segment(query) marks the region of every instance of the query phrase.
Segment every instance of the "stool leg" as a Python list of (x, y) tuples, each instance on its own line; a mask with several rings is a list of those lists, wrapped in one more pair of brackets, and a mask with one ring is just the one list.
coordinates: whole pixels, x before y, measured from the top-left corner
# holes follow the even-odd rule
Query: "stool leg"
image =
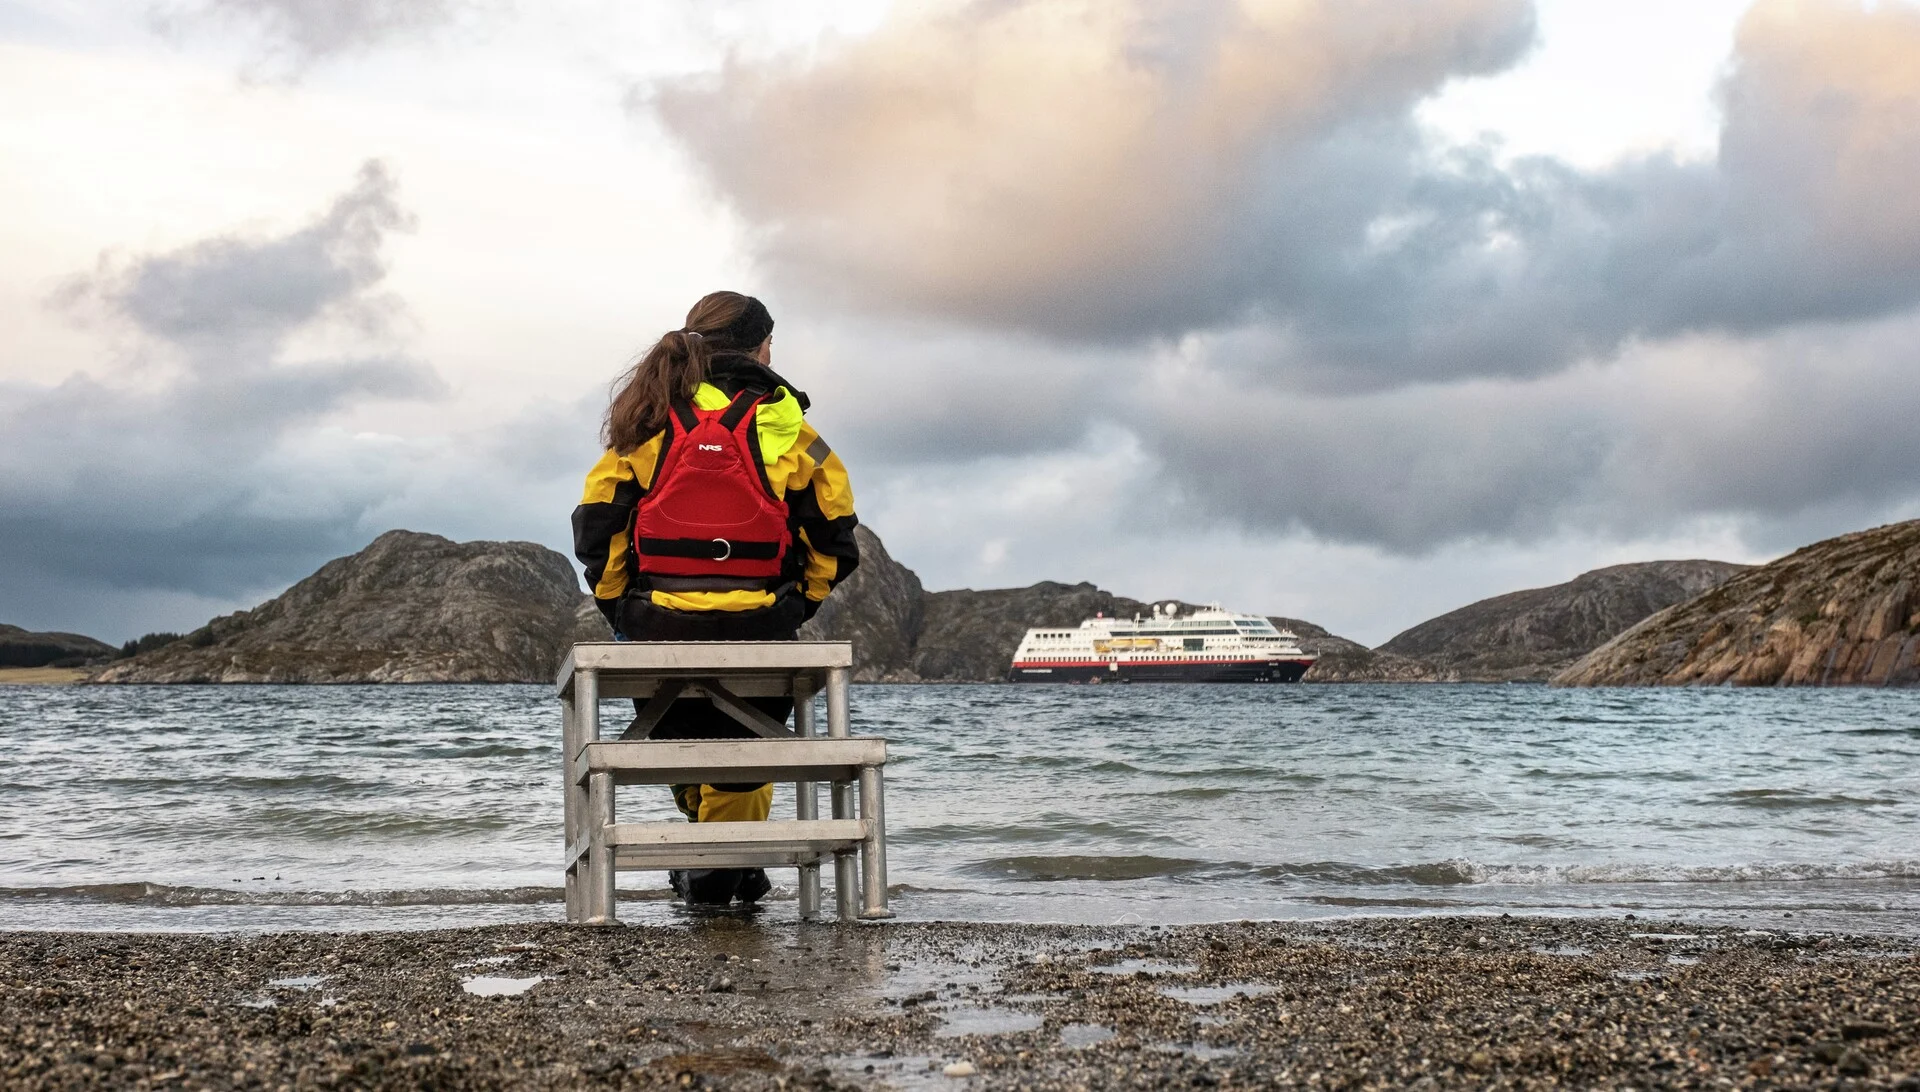
[(861, 848), (861, 866), (864, 885), (862, 919), (885, 919), (894, 916), (887, 906), (888, 897), (885, 855), (883, 781), (881, 770), (877, 767), (863, 767), (859, 774), (861, 818), (869, 822), (870, 828)]
[[(799, 915), (802, 921), (819, 920), (821, 908), (820, 866), (817, 861), (799, 865), (798, 874)], [(795, 686), (795, 732), (804, 739), (816, 736), (813, 694), (809, 683), (803, 679)], [(801, 820), (816, 820), (820, 811), (816, 784), (810, 781), (796, 782), (796, 817)]]
[[(837, 908), (842, 921), (852, 921), (858, 917), (857, 889), (859, 885), (856, 858), (852, 851), (836, 853), (834, 860)], [(849, 782), (834, 782), (831, 788), (832, 818), (837, 819), (853, 819), (853, 785)]]
[[(611, 773), (595, 773), (588, 778), (587, 803), (583, 817), (589, 842), (584, 878), (584, 921), (589, 924), (616, 924), (613, 852), (606, 839), (615, 819), (614, 783)], [(597, 672), (583, 671), (576, 676), (575, 697), (582, 744), (596, 742), (600, 737), (600, 725)]]
[(573, 761), (578, 749), (576, 719), (576, 704), (572, 696), (562, 697), (562, 757), (564, 821), (563, 830), (563, 853), (567, 855), (564, 876), (566, 917), (570, 923), (579, 921), (581, 916), (579, 900), (578, 863), (571, 855), (579, 836), (580, 816), (584, 803), (572, 773)]
[(586, 903), (588, 907), (586, 922), (590, 924), (616, 924), (615, 899), (615, 872), (612, 848), (605, 842), (615, 821), (615, 807), (613, 777), (611, 773), (595, 773), (589, 779), (589, 824), (591, 840), (588, 856)]
[[(829, 738), (843, 739), (849, 737), (849, 671), (845, 668), (831, 668), (828, 672), (826, 692), (828, 731)], [(856, 861), (850, 853), (842, 853), (835, 856), (836, 893), (839, 915), (844, 922), (857, 918), (856, 877)], [(834, 782), (831, 789), (832, 817), (836, 819), (853, 819), (852, 785), (848, 782)]]

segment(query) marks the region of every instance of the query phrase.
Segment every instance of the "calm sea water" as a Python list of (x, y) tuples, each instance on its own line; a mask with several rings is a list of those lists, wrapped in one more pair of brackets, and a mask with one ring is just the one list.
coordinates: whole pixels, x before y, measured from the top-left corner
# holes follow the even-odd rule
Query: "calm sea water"
[[(1093, 922), (1287, 918), (1374, 913), (1540, 912), (1702, 916), (1760, 924), (1920, 933), (1920, 694), (1910, 691), (1562, 691), (1514, 686), (870, 687), (854, 689), (855, 730), (889, 737), (890, 872), (902, 918)], [(0, 687), (0, 928), (272, 929), (405, 927), (560, 917), (559, 709), (545, 688), (510, 686), (382, 687)], [(674, 918), (657, 874), (624, 874), (624, 919)], [(671, 817), (665, 790), (622, 789), (622, 818)], [(784, 885), (763, 913), (791, 919), (795, 907)]]

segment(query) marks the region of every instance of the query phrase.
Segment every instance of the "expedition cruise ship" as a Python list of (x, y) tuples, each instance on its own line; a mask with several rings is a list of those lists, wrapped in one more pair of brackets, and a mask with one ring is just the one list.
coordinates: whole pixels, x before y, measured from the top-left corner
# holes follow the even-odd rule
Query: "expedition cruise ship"
[(1077, 628), (1037, 628), (1028, 630), (1012, 660), (1010, 682), (1298, 682), (1318, 657), (1301, 649), (1293, 633), (1276, 629), (1266, 618), (1226, 611), (1215, 604), (1181, 618), (1177, 604), (1165, 604), (1146, 620), (1096, 617), (1082, 622)]

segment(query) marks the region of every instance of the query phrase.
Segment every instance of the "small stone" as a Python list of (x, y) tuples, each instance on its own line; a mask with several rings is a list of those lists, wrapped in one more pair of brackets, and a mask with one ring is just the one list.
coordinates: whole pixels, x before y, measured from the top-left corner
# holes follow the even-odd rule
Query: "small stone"
[(1838, 1072), (1847, 1076), (1867, 1076), (1872, 1068), (1863, 1055), (1856, 1050), (1848, 1049), (1841, 1054), (1836, 1067)]
[(963, 1078), (973, 1076), (977, 1072), (972, 1063), (963, 1060), (946, 1065), (942, 1071), (943, 1075), (950, 1078)]
[(1846, 1052), (1846, 1048), (1841, 1043), (1833, 1041), (1818, 1043), (1811, 1049), (1811, 1054), (1814, 1059), (1829, 1064), (1837, 1064)]
[(1853, 1041), (1885, 1037), (1891, 1034), (1891, 1028), (1886, 1024), (1867, 1022), (1845, 1023), (1841, 1030), (1842, 1040)]
[(1467, 1060), (1468, 1067), (1477, 1071), (1485, 1071), (1493, 1067), (1493, 1057), (1487, 1051), (1474, 1051)]

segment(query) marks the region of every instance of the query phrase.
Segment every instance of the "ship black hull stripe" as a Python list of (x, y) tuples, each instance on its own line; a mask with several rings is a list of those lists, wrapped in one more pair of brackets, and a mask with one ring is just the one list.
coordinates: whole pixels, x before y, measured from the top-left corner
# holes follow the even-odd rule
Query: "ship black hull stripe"
[(1183, 683), (1298, 683), (1311, 665), (1298, 661), (1193, 664), (1163, 663), (1121, 664), (1117, 671), (1104, 666), (1071, 665), (1016, 667), (1009, 672), (1008, 681), (1025, 683), (1154, 682)]

